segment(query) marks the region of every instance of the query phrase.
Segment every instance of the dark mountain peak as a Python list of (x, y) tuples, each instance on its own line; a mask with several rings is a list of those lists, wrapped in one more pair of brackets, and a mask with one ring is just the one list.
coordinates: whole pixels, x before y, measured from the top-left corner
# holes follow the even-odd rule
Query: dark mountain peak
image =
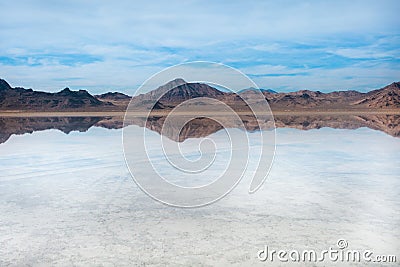
[(11, 87), (4, 79), (0, 79), (0, 90), (6, 90), (11, 89)]
[(72, 92), (68, 87), (65, 88), (56, 94), (64, 94), (62, 95), (67, 94), (68, 94)]
[[(153, 103), (155, 101), (159, 101), (158, 106), (159, 108), (170, 107), (172, 102), (175, 105), (189, 99), (200, 97), (205, 97), (216, 98), (230, 94), (224, 93), (220, 91), (215, 88), (203, 83), (188, 83), (181, 78), (177, 78), (165, 84), (150, 92), (133, 97), (131, 101), (132, 105), (138, 107), (148, 106), (149, 103)], [(147, 108), (153, 108), (152, 106)]]
[(118, 92), (109, 92), (99, 95), (95, 95), (95, 97), (99, 99), (110, 100), (129, 100), (131, 97), (125, 94)]
[(144, 98), (150, 98), (150, 99), (162, 97), (161, 96), (170, 90), (179, 86), (183, 84), (186, 84), (186, 81), (180, 78), (175, 78), (174, 80), (170, 81), (165, 84), (160, 86), (156, 89), (145, 94), (143, 95), (147, 96)]
[(212, 97), (216, 98), (225, 94), (215, 88), (203, 83), (185, 83), (174, 88), (165, 93), (161, 98), (160, 101), (164, 102), (165, 101), (180, 101), (198, 97)]
[(55, 94), (62, 96), (73, 96), (88, 97), (93, 98), (93, 97), (88, 91), (81, 89), (77, 91), (75, 91), (69, 90), (71, 89), (67, 87)]
[(78, 95), (83, 96), (87, 96), (94, 97), (86, 90), (80, 89), (77, 93)]

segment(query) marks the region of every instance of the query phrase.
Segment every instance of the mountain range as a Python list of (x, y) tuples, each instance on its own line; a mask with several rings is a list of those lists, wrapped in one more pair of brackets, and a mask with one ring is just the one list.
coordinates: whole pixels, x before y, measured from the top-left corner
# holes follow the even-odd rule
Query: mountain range
[[(139, 95), (132, 98), (125, 94), (117, 92), (110, 92), (99, 95), (92, 95), (85, 90), (73, 91), (67, 88), (55, 93), (36, 91), (19, 87), (12, 88), (5, 80), (0, 79), (0, 110), (5, 111), (124, 111), (131, 100), (132, 105), (140, 109), (170, 110), (186, 100), (201, 97), (207, 97), (217, 99), (227, 104), (236, 110), (248, 110), (245, 100), (250, 100), (257, 92), (255, 88), (250, 88), (238, 91), (238, 93), (224, 92), (204, 83), (188, 83), (181, 79), (176, 79), (169, 82), (148, 93)], [(272, 90), (260, 90), (263, 95), (270, 105), (272, 110), (292, 111), (297, 110), (313, 110), (317, 111), (330, 110), (347, 110), (396, 109), (400, 108), (400, 82), (395, 82), (382, 88), (365, 93), (354, 91), (336, 91), (328, 93), (323, 93), (319, 91), (302, 90), (288, 93), (278, 93)]]
[(85, 90), (71, 91), (68, 87), (56, 93), (52, 93), (37, 91), (30, 89), (26, 89), (19, 87), (12, 88), (5, 80), (0, 80), (0, 110), (18, 110), (41, 111), (55, 111), (74, 110), (89, 109), (96, 110), (105, 108), (109, 109), (114, 105), (110, 102), (101, 100), (93, 96)]

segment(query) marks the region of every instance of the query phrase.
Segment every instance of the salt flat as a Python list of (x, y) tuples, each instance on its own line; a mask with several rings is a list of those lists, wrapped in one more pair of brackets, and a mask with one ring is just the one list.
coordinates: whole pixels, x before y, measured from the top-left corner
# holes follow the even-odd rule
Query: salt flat
[[(346, 239), (351, 249), (369, 249), (378, 254), (396, 254), (400, 249), (400, 202), (399, 197), (400, 189), (400, 139), (366, 128), (351, 130), (324, 129), (304, 131), (293, 129), (277, 129), (277, 143), (276, 158), (266, 182), (259, 191), (251, 195), (247, 193), (251, 174), (247, 173), (242, 182), (226, 197), (211, 205), (194, 209), (172, 208), (152, 200), (135, 185), (125, 165), (122, 151), (121, 130), (110, 130), (94, 127), (85, 133), (73, 132), (67, 135), (54, 129), (12, 137), (0, 146), (0, 266), (7, 266), (55, 266), (121, 265), (153, 266), (226, 266), (272, 265), (257, 259), (257, 252), (266, 245), (274, 249), (310, 249), (321, 250), (335, 247), (338, 238)], [(152, 132), (149, 141), (159, 137), (158, 133)], [(253, 147), (259, 145), (252, 141), (250, 132), (250, 142)], [(163, 160), (154, 153), (154, 159)]]

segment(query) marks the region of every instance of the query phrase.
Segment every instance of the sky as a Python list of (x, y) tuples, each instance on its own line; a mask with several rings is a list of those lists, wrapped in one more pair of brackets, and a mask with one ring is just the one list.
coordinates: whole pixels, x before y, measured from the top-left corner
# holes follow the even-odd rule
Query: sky
[(92, 93), (101, 93), (109, 91), (119, 91), (131, 94), (153, 74), (173, 65), (193, 61), (210, 61), (225, 64), (246, 73), (260, 88), (269, 88), (283, 92), (304, 89), (327, 91), (352, 89), (366, 91), (382, 87), (400, 79), (400, 1), (231, 1), (30, 1), (0, 1), (0, 77), (8, 81), (11, 85), (47, 91), (58, 91), (67, 86), (72, 89), (86, 89)]

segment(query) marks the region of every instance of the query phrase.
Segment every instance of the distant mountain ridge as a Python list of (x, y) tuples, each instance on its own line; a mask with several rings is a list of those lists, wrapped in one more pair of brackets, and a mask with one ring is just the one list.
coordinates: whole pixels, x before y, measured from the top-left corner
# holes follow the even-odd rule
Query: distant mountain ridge
[(302, 90), (289, 93), (278, 93), (272, 90), (260, 90), (253, 88), (241, 90), (237, 93), (223, 92), (207, 84), (201, 83), (188, 83), (179, 77), (147, 93), (136, 96), (132, 98), (125, 94), (117, 92), (110, 92), (94, 96), (85, 90), (71, 91), (68, 87), (56, 93), (41, 92), (17, 87), (13, 88), (4, 80), (0, 78), (0, 110), (59, 111), (96, 111), (125, 110), (129, 102), (135, 107), (148, 109), (152, 108), (169, 110), (186, 100), (201, 97), (207, 97), (217, 99), (239, 110), (249, 110), (244, 100), (250, 100), (257, 92), (261, 92), (273, 110), (322, 110), (326, 109), (341, 110), (368, 109), (395, 109), (400, 108), (400, 82), (395, 82), (382, 88), (365, 93), (354, 91), (336, 91), (328, 93), (323, 93), (319, 91)]
[[(396, 109), (400, 107), (400, 83), (396, 82), (383, 88), (364, 93), (352, 90), (348, 91), (336, 91), (328, 93), (323, 93), (319, 91), (302, 90), (288, 93), (278, 93), (272, 90), (262, 90), (251, 88), (241, 90), (237, 93), (223, 92), (204, 83), (186, 83), (181, 79), (179, 79), (179, 85), (174, 87), (178, 80), (172, 81), (148, 93), (133, 97), (132, 102), (136, 107), (145, 106), (148, 104), (154, 104), (154, 100), (158, 99), (155, 109), (171, 109), (186, 100), (199, 97), (208, 97), (217, 99), (235, 108), (236, 107), (240, 110), (248, 109), (246, 103), (242, 100), (250, 100), (259, 92), (261, 92), (273, 110), (284, 110), (288, 111), (295, 110), (305, 110), (309, 109), (322, 110), (326, 109), (333, 110), (377, 109)], [(148, 109), (153, 107), (146, 106)], [(169, 92), (166, 88), (170, 88)]]
[(109, 102), (103, 102), (93, 96), (85, 90), (71, 91), (68, 87), (56, 93), (51, 93), (38, 91), (34, 91), (31, 89), (26, 89), (18, 87), (13, 88), (4, 80), (0, 80), (0, 110), (19, 110), (42, 111), (76, 110), (96, 109), (109, 108), (113, 106), (113, 104)]

